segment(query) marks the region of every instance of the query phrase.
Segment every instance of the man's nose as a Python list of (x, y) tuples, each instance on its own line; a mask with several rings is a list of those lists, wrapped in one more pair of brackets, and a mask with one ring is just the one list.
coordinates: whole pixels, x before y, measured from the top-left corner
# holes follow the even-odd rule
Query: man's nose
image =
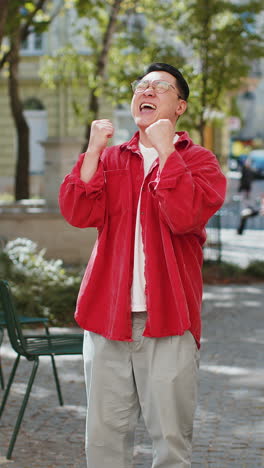
[(148, 95), (154, 95), (155, 93), (155, 92), (154, 88), (153, 88), (151, 83), (149, 83), (148, 87), (146, 89), (143, 94)]

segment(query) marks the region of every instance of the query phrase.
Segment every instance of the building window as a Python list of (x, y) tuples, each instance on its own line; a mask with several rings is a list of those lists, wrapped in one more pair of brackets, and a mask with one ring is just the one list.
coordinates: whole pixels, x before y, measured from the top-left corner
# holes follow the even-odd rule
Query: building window
[(22, 43), (21, 49), (21, 53), (24, 55), (32, 55), (39, 54), (43, 52), (43, 34), (39, 33), (32, 32)]

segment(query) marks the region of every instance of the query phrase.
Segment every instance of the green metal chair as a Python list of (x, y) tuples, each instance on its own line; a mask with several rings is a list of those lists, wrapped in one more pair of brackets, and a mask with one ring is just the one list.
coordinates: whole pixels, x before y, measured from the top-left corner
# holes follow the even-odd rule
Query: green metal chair
[[(12, 453), (22, 420), (28, 401), (33, 383), (35, 378), (39, 363), (39, 356), (50, 356), (54, 358), (55, 355), (71, 355), (82, 354), (83, 338), (83, 334), (78, 333), (76, 334), (71, 333), (40, 335), (25, 335), (23, 331), (13, 303), (12, 296), (8, 283), (0, 279), (0, 298), (4, 312), (6, 324), (11, 345), (17, 354), (17, 357), (13, 366), (6, 389), (4, 393), (2, 403), (0, 409), (0, 418), (3, 412), (9, 393), (21, 356), (25, 357), (28, 361), (33, 361), (33, 367), (28, 382), (27, 387), (17, 419), (16, 424), (11, 439), (7, 453), (7, 459), (11, 458)], [(60, 404), (63, 405), (63, 403), (58, 375), (55, 366), (53, 369)]]
[[(49, 334), (48, 323), (48, 318), (40, 317), (30, 317), (19, 315), (19, 320), (22, 326), (23, 325), (35, 325), (40, 324), (44, 325), (46, 333), (47, 334)], [(3, 341), (4, 333), (4, 328), (6, 327), (6, 323), (4, 313), (0, 306), (0, 350)], [(1, 354), (0, 357), (0, 385), (3, 390), (5, 386), (4, 377), (1, 360)], [(53, 355), (51, 359), (54, 359)]]

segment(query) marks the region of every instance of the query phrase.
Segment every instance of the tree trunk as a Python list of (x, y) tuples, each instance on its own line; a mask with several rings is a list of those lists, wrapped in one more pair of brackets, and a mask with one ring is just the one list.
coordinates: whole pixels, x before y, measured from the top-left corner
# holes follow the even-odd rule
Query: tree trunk
[[(107, 63), (108, 56), (111, 44), (112, 39), (116, 28), (117, 19), (121, 4), (123, 0), (115, 0), (110, 12), (108, 24), (103, 37), (102, 49), (95, 66), (95, 77), (103, 80), (104, 79)], [(99, 99), (96, 93), (96, 89), (91, 90), (88, 112), (92, 117), (92, 121), (98, 119), (99, 113)], [(88, 121), (86, 125), (85, 132), (85, 141), (83, 151), (86, 151), (88, 144), (90, 135), (91, 121)]]
[(0, 13), (1, 11), (0, 20), (0, 46), (1, 48), (2, 39), (4, 35), (6, 20), (7, 20), (8, 6), (10, 0), (0, 0)]
[(23, 108), (19, 93), (18, 69), (19, 67), (19, 55), (20, 41), (19, 34), (15, 33), (11, 40), (11, 53), (8, 60), (9, 66), (9, 75), (8, 86), (11, 110), (16, 129), (17, 139), (17, 155), (15, 177), (15, 199), (17, 200), (29, 198), (29, 159), (30, 155), (29, 146), (29, 128), (23, 113)]
[[(98, 119), (99, 111), (99, 100), (95, 93), (95, 90), (92, 90), (90, 94), (89, 109), (89, 114), (92, 115), (92, 120), (96, 120)], [(88, 143), (90, 138), (91, 122), (88, 121), (85, 128), (85, 141), (81, 152), (85, 152), (87, 149)]]

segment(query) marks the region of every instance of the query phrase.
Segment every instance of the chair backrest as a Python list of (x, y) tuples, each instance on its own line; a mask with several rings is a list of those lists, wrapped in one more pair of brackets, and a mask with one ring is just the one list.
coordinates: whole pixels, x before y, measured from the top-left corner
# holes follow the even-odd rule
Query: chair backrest
[(6, 325), (11, 345), (16, 352), (26, 356), (25, 341), (20, 323), (14, 305), (11, 291), (7, 281), (3, 280), (0, 280), (0, 299), (2, 306), (5, 318)]

